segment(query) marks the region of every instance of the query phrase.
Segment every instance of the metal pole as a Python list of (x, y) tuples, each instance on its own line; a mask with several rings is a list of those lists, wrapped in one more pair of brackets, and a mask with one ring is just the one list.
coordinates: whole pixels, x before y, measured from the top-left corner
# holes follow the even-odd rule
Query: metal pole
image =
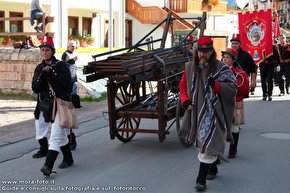
[(170, 12), (169, 10), (168, 15), (166, 19), (166, 22), (163, 32), (162, 40), (160, 46), (160, 48), (165, 48), (165, 45), (167, 37), (168, 31), (170, 24), (170, 22), (172, 22), (171, 18), (172, 14), (171, 10)]
[(268, 0), (267, 3), (267, 9), (271, 9), (273, 13), (272, 6), (272, 2), (271, 4), (270, 0)]
[(108, 36), (108, 45), (109, 51), (112, 51), (113, 45), (113, 15), (112, 0), (110, 0), (109, 3), (109, 21)]

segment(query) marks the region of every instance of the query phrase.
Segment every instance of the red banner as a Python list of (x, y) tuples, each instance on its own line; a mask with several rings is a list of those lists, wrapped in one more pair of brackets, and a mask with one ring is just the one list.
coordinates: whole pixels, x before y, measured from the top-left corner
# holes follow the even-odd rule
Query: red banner
[(275, 39), (276, 38), (280, 36), (280, 30), (279, 21), (279, 17), (277, 13), (276, 13), (274, 17), (274, 33), (273, 31), (274, 35)]
[(273, 51), (272, 46), (272, 13), (270, 8), (266, 11), (262, 10), (258, 11), (242, 13), (239, 13), (238, 17), (239, 19), (239, 30), (241, 41), (241, 47), (245, 50), (249, 52), (253, 58), (256, 64), (258, 64), (263, 61), (263, 59), (271, 55)]

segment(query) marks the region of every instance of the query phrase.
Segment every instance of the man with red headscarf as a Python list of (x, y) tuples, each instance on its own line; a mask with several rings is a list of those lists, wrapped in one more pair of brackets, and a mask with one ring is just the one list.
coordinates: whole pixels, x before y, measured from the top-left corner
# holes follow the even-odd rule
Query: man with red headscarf
[(225, 147), (225, 140), (229, 140), (233, 142), (232, 136), (230, 130), (232, 122), (235, 103), (235, 97), (237, 89), (236, 79), (229, 67), (217, 59), (217, 54), (213, 47), (213, 40), (207, 36), (201, 36), (197, 42), (197, 50), (193, 51), (192, 61), (185, 63), (185, 70), (179, 85), (180, 91), (180, 97), (181, 103), (185, 110), (181, 127), (178, 133), (179, 138), (185, 141), (194, 143), (199, 148), (198, 158), (200, 162), (198, 177), (197, 176), (195, 189), (199, 191), (204, 191), (206, 188), (206, 179), (214, 179), (218, 172), (216, 161), (219, 156), (223, 156)]

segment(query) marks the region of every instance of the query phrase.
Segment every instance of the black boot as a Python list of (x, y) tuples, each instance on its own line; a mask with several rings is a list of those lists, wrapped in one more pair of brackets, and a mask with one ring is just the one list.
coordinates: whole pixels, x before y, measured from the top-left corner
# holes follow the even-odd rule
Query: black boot
[(62, 169), (72, 166), (74, 161), (73, 160), (72, 154), (70, 148), (70, 144), (68, 143), (67, 145), (60, 147), (61, 150), (63, 154), (63, 160), (62, 162), (59, 166), (60, 169)]
[(205, 191), (206, 189), (206, 179), (208, 172), (210, 164), (205, 163), (201, 162), (200, 161), (199, 172), (198, 176), (196, 180), (196, 184), (195, 189), (198, 191)]
[(216, 161), (211, 164), (210, 164), (207, 176), (207, 178), (205, 179), (210, 180), (214, 180), (217, 174), (218, 174), (217, 161), (218, 160), (220, 159), (217, 159)]
[(70, 130), (70, 134), (68, 136), (70, 147), (71, 150), (75, 150), (75, 149), (77, 145), (76, 141), (76, 137), (74, 133), (71, 131)]
[(239, 133), (232, 133), (234, 141), (234, 142), (235, 143), (230, 145), (228, 158), (231, 159), (235, 158), (235, 157), (237, 153), (237, 149), (239, 138)]
[(36, 153), (31, 156), (34, 158), (38, 158), (45, 157), (47, 155), (48, 149), (48, 141), (46, 137), (43, 138), (39, 140), (38, 141), (40, 145), (40, 149)]
[(216, 161), (216, 165), (220, 165), (221, 163), (221, 161), (219, 157), (218, 157)]
[(52, 172), (53, 166), (55, 161), (57, 157), (59, 152), (58, 151), (50, 150), (49, 150), (47, 154), (45, 163), (43, 167), (42, 167), (40, 171), (44, 174), (42, 175), (49, 176), (50, 176), (50, 175)]

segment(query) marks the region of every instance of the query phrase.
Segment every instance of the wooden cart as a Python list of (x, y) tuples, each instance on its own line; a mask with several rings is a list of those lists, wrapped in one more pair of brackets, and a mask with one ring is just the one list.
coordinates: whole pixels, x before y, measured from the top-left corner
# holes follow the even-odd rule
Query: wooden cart
[[(175, 113), (180, 110), (178, 105), (179, 95), (179, 82), (184, 69), (184, 65), (191, 57), (185, 46), (187, 38), (206, 18), (198, 18), (199, 22), (185, 38), (181, 41), (179, 45), (174, 47), (165, 49), (164, 47), (167, 34), (169, 28), (172, 24), (172, 16), (168, 13), (168, 17), (134, 46), (93, 56), (96, 60), (84, 67), (83, 73), (86, 74), (87, 82), (90, 82), (105, 78), (107, 79), (107, 92), (109, 125), (110, 129), (110, 138), (114, 140), (116, 136), (121, 142), (128, 142), (138, 133), (151, 133), (158, 134), (160, 142), (164, 141), (169, 129), (174, 124), (173, 120), (169, 126), (167, 122), (174, 119), (179, 116), (181, 112)], [(163, 37), (160, 39), (147, 41), (145, 44), (141, 42), (148, 38), (152, 32), (165, 23)], [(144, 129), (140, 128), (141, 119), (156, 119), (158, 123), (158, 129)], [(153, 47), (152, 44), (160, 41), (160, 48), (146, 51), (139, 48), (143, 46)], [(109, 55), (106, 59), (97, 61), (96, 58)], [(157, 87), (153, 92), (152, 83)], [(185, 144), (181, 141), (184, 146), (189, 146), (192, 144)], [(120, 55), (115, 53), (121, 52)]]

